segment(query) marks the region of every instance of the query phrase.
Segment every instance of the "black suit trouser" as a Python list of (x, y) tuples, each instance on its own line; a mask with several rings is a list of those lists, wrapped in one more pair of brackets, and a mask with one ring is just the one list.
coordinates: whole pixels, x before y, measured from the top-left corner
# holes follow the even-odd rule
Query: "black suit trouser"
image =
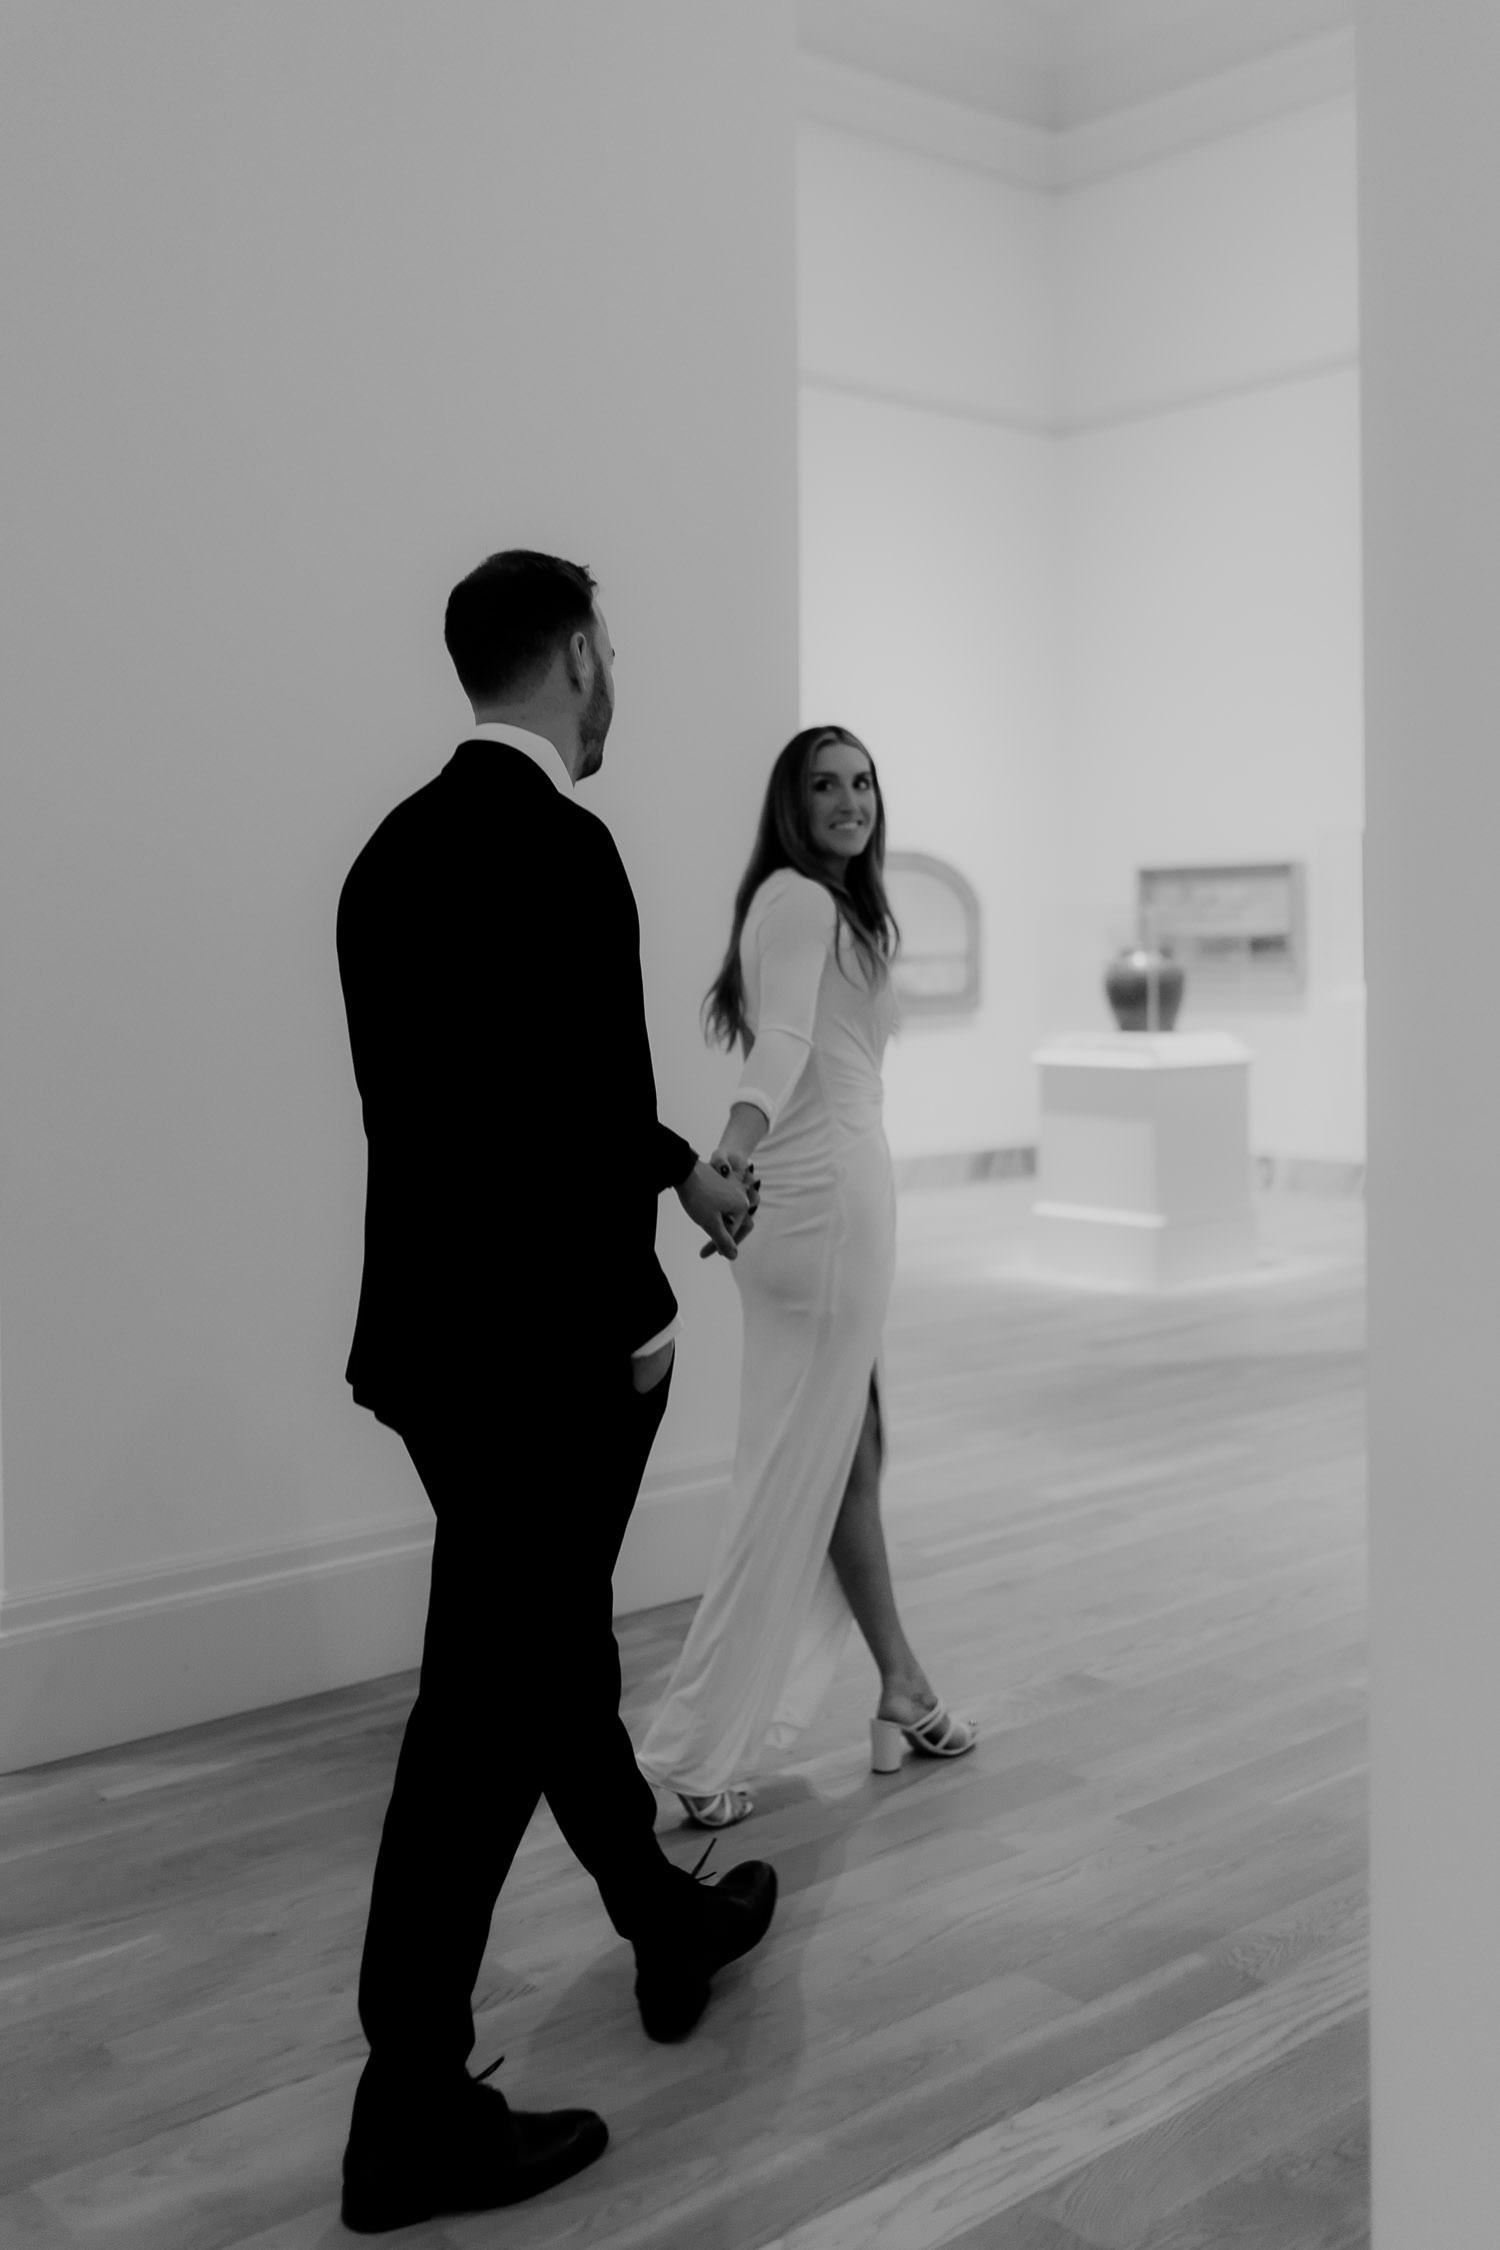
[(497, 1897), (540, 1798), (545, 1797), (569, 1846), (595, 1879), (611, 1922), (626, 1937), (669, 1919), (682, 1882), (654, 1836), (656, 1802), (619, 1715), (621, 1675), (612, 1617), (612, 1573), (665, 1405), (671, 1376), (639, 1395), (623, 1362), (607, 1371), (556, 1370), (482, 1419), (456, 1399), (430, 1415), (402, 1417), (401, 1432), (436, 1515), (431, 1587), (417, 1698), (407, 1722), (376, 1863), (359, 1985), (359, 2015), (375, 2061), (395, 2074), (442, 2075), (464, 2065), (475, 2041), (471, 2004)]

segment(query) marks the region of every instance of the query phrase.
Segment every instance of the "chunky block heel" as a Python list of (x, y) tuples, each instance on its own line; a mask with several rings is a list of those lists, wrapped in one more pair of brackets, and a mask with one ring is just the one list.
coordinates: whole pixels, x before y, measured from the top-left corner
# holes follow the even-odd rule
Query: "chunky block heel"
[(903, 1729), (898, 1723), (877, 1718), (870, 1722), (872, 1755), (871, 1760), (872, 1771), (879, 1773), (892, 1773), (900, 1770), (904, 1760), (905, 1742)]
[(872, 1770), (884, 1774), (899, 1770), (907, 1747), (922, 1756), (948, 1758), (967, 1754), (977, 1741), (977, 1726), (972, 1719), (954, 1717), (940, 1700), (920, 1721), (907, 1725), (877, 1717), (871, 1722)]

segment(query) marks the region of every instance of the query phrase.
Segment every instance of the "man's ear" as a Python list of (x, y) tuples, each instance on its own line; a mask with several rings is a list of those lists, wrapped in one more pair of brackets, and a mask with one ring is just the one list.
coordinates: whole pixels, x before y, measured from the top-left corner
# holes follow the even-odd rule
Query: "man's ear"
[(566, 671), (570, 685), (582, 692), (591, 682), (594, 661), (594, 652), (588, 635), (580, 629), (569, 637), (565, 652)]

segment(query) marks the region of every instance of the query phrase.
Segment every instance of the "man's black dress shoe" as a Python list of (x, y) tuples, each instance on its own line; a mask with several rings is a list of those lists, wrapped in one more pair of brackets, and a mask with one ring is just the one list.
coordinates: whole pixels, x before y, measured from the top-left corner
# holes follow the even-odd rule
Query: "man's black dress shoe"
[(342, 2221), (352, 2231), (370, 2234), (406, 2227), (442, 2215), (476, 2211), (521, 2202), (560, 2183), (598, 2158), (608, 2143), (607, 2127), (599, 2115), (582, 2109), (532, 2113), (511, 2110), (498, 2091), (464, 2075), (443, 2098), (408, 2099), (372, 2082), (368, 2069), (357, 2090), (350, 2135), (343, 2162)]
[(751, 1950), (764, 1936), (774, 1913), (778, 1879), (769, 1862), (745, 1860), (711, 1885), (704, 1883), (680, 1901), (673, 1928), (634, 1938), (637, 1967), (635, 1990), (644, 2029), (654, 2041), (669, 2042), (684, 2038), (700, 2020), (709, 2001), (711, 1977), (728, 1963)]

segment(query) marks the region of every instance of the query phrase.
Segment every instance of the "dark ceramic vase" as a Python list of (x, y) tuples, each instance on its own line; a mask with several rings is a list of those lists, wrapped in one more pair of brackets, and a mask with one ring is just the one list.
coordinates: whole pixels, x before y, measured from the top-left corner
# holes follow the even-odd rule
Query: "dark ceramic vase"
[(1145, 946), (1124, 947), (1110, 964), (1105, 977), (1105, 990), (1118, 1026), (1123, 1031), (1173, 1031), (1185, 988), (1185, 971), (1168, 951)]

